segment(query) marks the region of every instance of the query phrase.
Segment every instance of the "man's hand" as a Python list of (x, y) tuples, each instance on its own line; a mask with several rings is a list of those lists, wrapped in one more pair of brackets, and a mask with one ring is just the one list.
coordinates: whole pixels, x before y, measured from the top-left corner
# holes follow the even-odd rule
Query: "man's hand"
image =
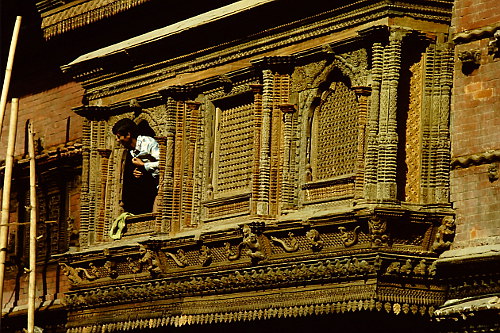
[(142, 167), (144, 166), (144, 162), (140, 159), (136, 157), (135, 156), (132, 160), (132, 162), (135, 166)]
[(141, 171), (137, 168), (136, 167), (133, 171), (133, 175), (135, 178), (139, 178), (143, 176), (143, 172)]

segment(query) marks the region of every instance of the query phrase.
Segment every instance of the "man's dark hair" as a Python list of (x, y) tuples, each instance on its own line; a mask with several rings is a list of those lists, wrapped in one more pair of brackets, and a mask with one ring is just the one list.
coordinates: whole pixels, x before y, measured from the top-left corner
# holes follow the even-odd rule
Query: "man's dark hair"
[(132, 120), (128, 118), (124, 118), (122, 119), (121, 119), (115, 123), (112, 129), (112, 133), (115, 135), (119, 134), (120, 135), (126, 135), (130, 132), (131, 137), (137, 138), (138, 134), (138, 128), (136, 123)]

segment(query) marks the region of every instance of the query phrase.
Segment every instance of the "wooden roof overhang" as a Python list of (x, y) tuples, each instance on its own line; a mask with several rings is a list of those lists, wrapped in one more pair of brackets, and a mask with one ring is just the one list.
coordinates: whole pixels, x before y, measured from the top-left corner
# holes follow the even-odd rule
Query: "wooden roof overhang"
[[(211, 68), (221, 68), (218, 72), (240, 70), (251, 66), (252, 60), (275, 55), (285, 56), (306, 52), (313, 47), (331, 45), (335, 48), (339, 41), (352, 41), (353, 37), (374, 41), (381, 37), (367, 32), (381, 26), (447, 33), (453, 1), (423, 1), (416, 4), (408, 2), (389, 3), (382, 1), (363, 0), (353, 3), (349, 2), (311, 5), (304, 8), (302, 3), (286, 3), (286, 10), (280, 0), (261, 0), (257, 1), (241, 0), (230, 4), (82, 55), (60, 68), (83, 84), (89, 101), (101, 98), (104, 106), (116, 101), (120, 94), (141, 88), (153, 92), (171, 85), (183, 84), (211, 77)], [(229, 66), (231, 70), (223, 70), (222, 66)], [(113, 101), (109, 101), (104, 97), (110, 97)]]

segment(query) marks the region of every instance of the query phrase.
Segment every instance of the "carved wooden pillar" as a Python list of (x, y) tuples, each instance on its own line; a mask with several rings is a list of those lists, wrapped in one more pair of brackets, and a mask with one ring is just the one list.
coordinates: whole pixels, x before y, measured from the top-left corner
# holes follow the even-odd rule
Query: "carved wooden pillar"
[(260, 164), (261, 142), (262, 116), (262, 97), (263, 85), (255, 84), (250, 86), (254, 97), (254, 141), (253, 143), (254, 147), (254, 151), (252, 177), (252, 195), (251, 214), (257, 214), (257, 199), (259, 198), (259, 194)]
[(449, 128), (450, 102), (451, 90), (453, 79), (453, 51), (450, 45), (443, 45), (440, 51), (441, 57), (440, 82), (440, 106), (438, 124), (439, 131), (438, 136), (438, 140), (436, 166), (436, 197), (435, 199), (437, 203), (449, 203), (449, 192), (450, 156), (450, 152), (451, 146)]
[(281, 196), (282, 177), (283, 145), (281, 112), (279, 108), (281, 104), (288, 103), (290, 92), (290, 73), (293, 68), (294, 58), (287, 56), (275, 56), (271, 57), (266, 57), (253, 62), (253, 65), (262, 69), (263, 90), (262, 99), (262, 122), (260, 140), (259, 173), (259, 190), (257, 200), (257, 215), (279, 215), (281, 206), (279, 199)]
[(167, 136), (156, 136), (155, 138), (159, 145), (160, 157), (159, 164), (159, 168), (160, 172), (158, 182), (159, 186), (158, 187), (159, 189), (155, 203), (155, 207), (154, 211), (158, 212), (156, 219), (156, 231), (165, 232), (164, 228), (163, 219), (163, 214), (165, 210), (167, 201), (166, 200), (166, 192), (167, 186), (165, 182), (165, 177), (166, 161), (167, 157), (166, 153), (167, 149)]
[(259, 161), (260, 168), (259, 169), (259, 190), (257, 200), (257, 215), (269, 215), (269, 192), (270, 170), (270, 136), (271, 126), (272, 104), (273, 74), (271, 70), (265, 69), (263, 72), (263, 84), (262, 107), (262, 123), (260, 141), (261, 143)]
[(100, 242), (104, 240), (105, 228), (106, 202), (106, 190), (107, 180), (109, 161), (111, 150), (109, 149), (100, 148), (98, 151), (100, 158), (100, 185), (98, 194), (98, 207), (96, 223), (96, 241)]
[(196, 148), (196, 142), (199, 135), (199, 103), (186, 101), (193, 92), (193, 87), (189, 86), (173, 86), (159, 92), (167, 99), (166, 150), (164, 181), (166, 189), (164, 193), (165, 203), (162, 214), (163, 224), (162, 231), (175, 233), (181, 230), (183, 227), (191, 224), (191, 219), (193, 200), (193, 185), (195, 152)]
[[(193, 101), (186, 101), (186, 117), (185, 122), (187, 125), (187, 131), (185, 139), (186, 141), (186, 156), (183, 174), (184, 176), (184, 186), (185, 188), (182, 194), (182, 213), (183, 211), (182, 224), (183, 227), (192, 227), (193, 225), (192, 219), (193, 205), (195, 204), (193, 201), (194, 179), (194, 170), (197, 153), (197, 140), (199, 137), (199, 109), (200, 103)], [(200, 202), (196, 202), (196, 206), (200, 204)]]
[(448, 203), (449, 179), (450, 148), (449, 127), (450, 99), (452, 81), (453, 63), (452, 51), (449, 45), (437, 45), (431, 44), (426, 53), (423, 106), (422, 160), (422, 201), (425, 203)]
[(363, 181), (364, 177), (365, 159), (366, 130), (367, 125), (368, 105), (368, 98), (371, 93), (371, 87), (352, 87), (357, 96), (359, 109), (358, 118), (358, 135), (357, 154), (355, 170), (356, 170), (355, 181), (355, 197), (359, 198), (363, 197), (363, 193), (364, 185)]
[(81, 202), (80, 223), (79, 240), (81, 245), (88, 245), (88, 234), (90, 219), (90, 209), (89, 204), (90, 200), (89, 193), (90, 170), (89, 172), (90, 164), (90, 149), (91, 123), (88, 119), (84, 119), (82, 129), (82, 170), (81, 193)]
[(282, 189), (281, 194), (281, 204), (282, 210), (289, 208), (293, 206), (293, 198), (294, 200), (293, 189), (294, 184), (291, 175), (291, 152), (293, 120), (293, 115), (296, 110), (294, 104), (281, 104), (280, 108), (283, 113), (284, 128), (283, 163)]
[(382, 79), (383, 63), (383, 47), (381, 43), (374, 43), (372, 50), (372, 89), (370, 109), (369, 108), (367, 123), (367, 145), (365, 161), (365, 173), (364, 180), (365, 198), (373, 200), (377, 198), (377, 161), (379, 144), (377, 136), (378, 132), (378, 123), (380, 104), (380, 92)]
[(380, 95), (380, 104), (378, 142), (379, 146), (378, 155), (377, 180), (377, 199), (382, 200), (395, 200), (397, 196), (397, 185), (396, 181), (398, 140), (396, 112), (397, 114), (397, 98), (398, 88), (401, 66), (401, 48), (402, 40), (406, 32), (399, 30), (392, 31), (389, 39), (389, 43), (384, 50), (382, 73), (382, 79)]

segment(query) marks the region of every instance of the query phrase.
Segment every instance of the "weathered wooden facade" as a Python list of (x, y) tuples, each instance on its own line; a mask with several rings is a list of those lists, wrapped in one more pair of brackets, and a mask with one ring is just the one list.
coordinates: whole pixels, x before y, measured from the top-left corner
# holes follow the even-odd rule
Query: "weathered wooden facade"
[[(453, 0), (325, 2), (314, 0), (308, 3), (273, 0), (220, 1), (201, 4), (167, 4), (160, 0), (84, 0), (80, 1), (38, 1), (43, 35), (47, 41), (90, 40), (95, 49), (70, 45), (75, 57), (60, 68), (84, 88), (82, 105), (72, 109), (83, 121), (81, 144), (77, 149), (81, 158), (81, 208), (71, 248), (52, 255), (70, 289), (64, 292), (65, 331), (72, 333), (101, 332), (220, 331), (300, 332), (324, 326), (348, 332), (421, 332), (447, 329), (431, 319), (462, 281), (458, 271), (446, 268), (457, 227), (456, 212), (450, 200), (450, 111), (455, 60), (451, 32)], [(109, 232), (124, 209), (119, 204), (122, 194), (126, 151), (118, 145), (110, 129), (121, 118), (129, 118), (154, 135), (160, 145), (160, 179), (153, 212), (129, 217), (121, 239), (111, 240)], [(437, 316), (446, 321), (442, 308)]]
[[(314, 3), (308, 4), (267, 1), (238, 1), (81, 56), (62, 68), (85, 87), (85, 103), (74, 110), (85, 119), (83, 134), (82, 208), (79, 238), (81, 248), (58, 257), (73, 288), (66, 295), (68, 307), (68, 332), (114, 332), (189, 325), (209, 325), (301, 317), (332, 316), (339, 327), (349, 328), (349, 315), (382, 317), (380, 329), (399, 330), (406, 326), (389, 318), (403, 316), (421, 330), (433, 312), (445, 299), (445, 286), (435, 278), (434, 261), (453, 239), (453, 213), (449, 201), (450, 140), (448, 127), (453, 58), (448, 36), (452, 1), (398, 2)], [(107, 233), (121, 210), (119, 205), (124, 154), (111, 133), (111, 126), (124, 116), (151, 127), (161, 147), (159, 191), (153, 213), (128, 217), (123, 238), (112, 242)]]

